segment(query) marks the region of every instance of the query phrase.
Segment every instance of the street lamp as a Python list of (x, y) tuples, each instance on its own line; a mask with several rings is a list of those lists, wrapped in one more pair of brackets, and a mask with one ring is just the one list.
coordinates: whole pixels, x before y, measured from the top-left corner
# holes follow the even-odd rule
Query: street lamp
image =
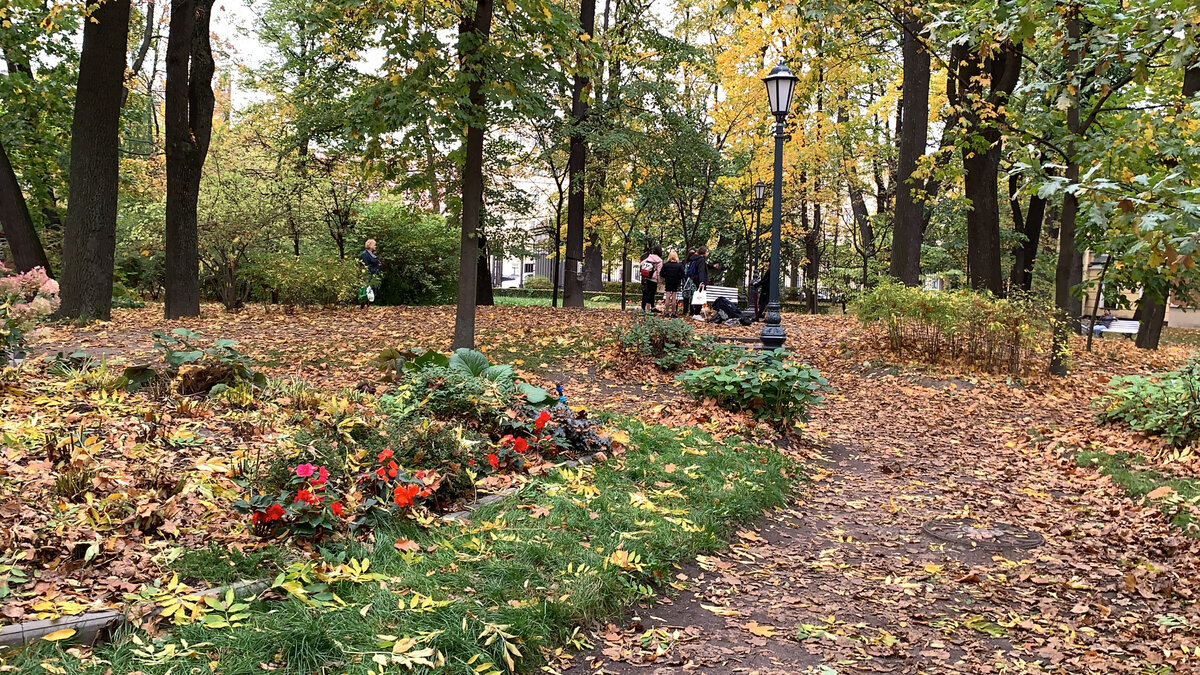
[(767, 88), (770, 110), (776, 121), (774, 132), (775, 149), (773, 185), (772, 238), (768, 272), (770, 276), (768, 302), (764, 326), (760, 335), (761, 342), (767, 349), (777, 349), (783, 347), (786, 337), (781, 321), (779, 298), (781, 269), (780, 265), (783, 152), (786, 136), (784, 128), (798, 78), (793, 75), (784, 63), (779, 63), (763, 80)]
[[(764, 204), (766, 185), (762, 180), (758, 180), (754, 186), (754, 194), (753, 205), (755, 209), (754, 232), (754, 244), (752, 250), (752, 279), (758, 279), (760, 274), (761, 256), (761, 211)], [(757, 295), (761, 290), (747, 294), (755, 299), (755, 305), (749, 309), (754, 312), (756, 320), (758, 316), (758, 306)]]

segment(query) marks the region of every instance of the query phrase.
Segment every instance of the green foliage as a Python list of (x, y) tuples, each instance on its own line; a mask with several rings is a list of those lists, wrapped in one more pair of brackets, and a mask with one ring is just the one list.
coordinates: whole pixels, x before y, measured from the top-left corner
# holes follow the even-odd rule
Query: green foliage
[(525, 280), (524, 285), (524, 289), (537, 290), (552, 290), (553, 286), (552, 280), (547, 277), (538, 275), (531, 277)]
[[(1097, 468), (1135, 497), (1144, 498), (1157, 505), (1175, 526), (1193, 536), (1200, 535), (1200, 526), (1196, 523), (1195, 508), (1200, 502), (1200, 480), (1169, 475), (1151, 468), (1144, 457), (1135, 453), (1116, 453), (1081, 451), (1075, 455), (1077, 465)], [(1156, 489), (1167, 493), (1162, 498), (1149, 497)], [(1162, 490), (1165, 486), (1171, 490)]]
[(1037, 356), (1048, 352), (1047, 344), (1052, 327), (1051, 312), (1030, 299), (1018, 297), (1001, 299), (967, 290), (934, 292), (911, 288), (895, 282), (884, 282), (860, 297), (856, 309), (858, 319), (865, 325), (879, 324), (886, 332), (890, 348), (897, 353), (929, 363), (961, 359), (974, 366), (987, 370), (1022, 375), (1028, 372)]
[(380, 260), (382, 280), (376, 299), (376, 304), (399, 305), (434, 304), (450, 301), (457, 290), (459, 230), (448, 225), (442, 216), (423, 214), (393, 202), (381, 201), (363, 205), (355, 231), (363, 238), (370, 237), (377, 240), (377, 254)]
[(1113, 378), (1107, 392), (1098, 402), (1100, 409), (1099, 420), (1109, 423), (1122, 423), (1135, 430), (1160, 437), (1173, 446), (1185, 446), (1200, 440), (1200, 357), (1195, 357), (1179, 370), (1147, 377), (1138, 375)]
[(133, 392), (162, 378), (174, 378), (181, 394), (201, 393), (218, 394), (242, 384), (259, 388), (265, 387), (267, 383), (265, 376), (254, 368), (258, 363), (251, 357), (238, 351), (235, 340), (221, 339), (214, 341), (211, 346), (203, 348), (195, 344), (201, 338), (198, 334), (183, 328), (176, 328), (169, 334), (157, 329), (152, 335), (156, 347), (162, 351), (166, 367), (161, 374), (148, 364), (132, 365), (126, 368), (121, 376), (114, 381), (113, 386)]
[(824, 401), (822, 393), (830, 390), (828, 382), (816, 368), (791, 361), (788, 354), (781, 349), (745, 357), (730, 365), (712, 366), (686, 372), (675, 378), (686, 391), (699, 399), (711, 398), (720, 406), (733, 411), (750, 411), (758, 418), (781, 424), (808, 420), (807, 409)]
[(279, 301), (286, 305), (322, 305), (327, 306), (350, 301), (363, 283), (363, 275), (357, 260), (341, 259), (335, 256), (297, 256), (282, 254), (256, 265), (251, 275), (254, 280), (276, 293)]
[(690, 364), (727, 362), (733, 357), (729, 350), (715, 344), (710, 338), (696, 335), (692, 326), (682, 319), (664, 319), (652, 314), (636, 313), (628, 327), (619, 327), (614, 330), (615, 342), (624, 353), (649, 357), (657, 368), (664, 371), (674, 371)]

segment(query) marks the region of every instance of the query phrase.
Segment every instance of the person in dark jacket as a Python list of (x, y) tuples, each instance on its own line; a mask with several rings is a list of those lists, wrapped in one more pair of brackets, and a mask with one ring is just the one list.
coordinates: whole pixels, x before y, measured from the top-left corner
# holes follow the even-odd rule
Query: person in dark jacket
[[(708, 250), (706, 246), (701, 246), (697, 249), (695, 259), (693, 260), (689, 269), (689, 279), (692, 283), (697, 291), (706, 289), (708, 281), (708, 265), (707, 260)], [(701, 313), (702, 305), (692, 304), (690, 308), (693, 316)]]
[(665, 287), (665, 311), (667, 317), (676, 317), (678, 313), (678, 294), (684, 275), (684, 266), (680, 263), (677, 252), (671, 251), (666, 262), (662, 266), (660, 275)]
[[(379, 259), (376, 253), (376, 241), (373, 239), (369, 239), (365, 242), (363, 252), (359, 255), (359, 260), (365, 268), (368, 274), (367, 283), (371, 290), (373, 295), (377, 296), (379, 291), (378, 278), (381, 267)], [(366, 306), (367, 302), (360, 302), (360, 308)]]
[(755, 320), (760, 320), (764, 317), (769, 296), (771, 274), (770, 267), (767, 266), (759, 278), (754, 284), (757, 290), (757, 305), (755, 309)]

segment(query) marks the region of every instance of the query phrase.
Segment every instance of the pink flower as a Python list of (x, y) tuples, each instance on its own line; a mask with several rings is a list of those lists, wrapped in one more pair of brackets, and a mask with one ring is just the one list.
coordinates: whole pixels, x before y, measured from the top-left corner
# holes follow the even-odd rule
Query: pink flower
[(310, 463), (304, 463), (306, 464), (301, 464), (295, 467), (295, 472), (298, 477), (306, 478), (312, 476), (316, 468)]

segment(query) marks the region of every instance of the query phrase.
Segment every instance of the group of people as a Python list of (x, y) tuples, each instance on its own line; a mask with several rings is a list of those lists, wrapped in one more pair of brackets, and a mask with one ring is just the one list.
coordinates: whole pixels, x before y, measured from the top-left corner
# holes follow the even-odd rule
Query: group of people
[(663, 284), (664, 298), (664, 308), (661, 312), (668, 317), (678, 317), (681, 303), (688, 316), (701, 315), (704, 302), (693, 302), (697, 299), (704, 299), (698, 292), (707, 290), (710, 268), (719, 270), (719, 265), (710, 263), (708, 259), (709, 251), (705, 245), (690, 250), (682, 263), (676, 251), (669, 252), (665, 261), (662, 257), (662, 248), (654, 245), (639, 265), (642, 285), (641, 310), (648, 312), (659, 313), (657, 306), (659, 284)]
[[(661, 312), (667, 317), (678, 317), (681, 304), (688, 316), (702, 316), (706, 299), (704, 295), (697, 292), (707, 290), (711, 271), (720, 271), (719, 263), (709, 263), (709, 249), (705, 245), (690, 250), (682, 263), (675, 251), (669, 252), (665, 261), (662, 257), (662, 247), (653, 246), (639, 264), (642, 286), (641, 309), (646, 312), (659, 313), (657, 305), (660, 283), (663, 287), (664, 308)], [(770, 273), (769, 266), (751, 284), (751, 308), (754, 312), (754, 320), (761, 320), (764, 316), (768, 298)]]

